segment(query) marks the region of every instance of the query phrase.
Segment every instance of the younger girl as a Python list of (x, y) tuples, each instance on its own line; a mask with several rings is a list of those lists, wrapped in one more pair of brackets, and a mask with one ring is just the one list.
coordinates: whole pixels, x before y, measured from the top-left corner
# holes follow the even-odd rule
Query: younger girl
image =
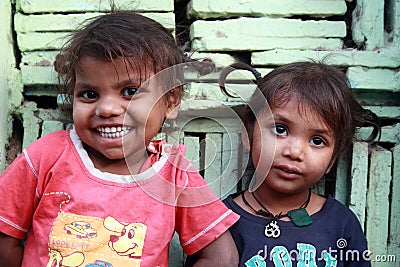
[[(181, 98), (183, 77), (180, 66), (184, 61), (182, 51), (178, 48), (172, 35), (157, 22), (132, 12), (116, 12), (99, 17), (73, 35), (71, 40), (56, 58), (55, 66), (73, 99), (73, 116), (74, 128), (69, 131), (59, 131), (49, 134), (30, 145), (0, 176), (0, 266), (152, 266), (168, 266), (168, 247), (175, 230), (179, 233), (182, 246), (186, 254), (198, 253), (197, 266), (230, 266), (237, 263), (237, 251), (228, 228), (239, 218), (211, 193), (204, 180), (183, 155), (183, 147), (152, 140), (162, 126), (165, 119), (175, 119)], [(26, 238), (26, 246), (22, 250), (21, 241)]]
[[(336, 160), (345, 147), (351, 144), (357, 126), (373, 125), (374, 131), (368, 140), (374, 140), (379, 131), (374, 114), (363, 109), (353, 96), (345, 74), (335, 67), (320, 63), (308, 62), (297, 62), (276, 68), (270, 73), (257, 81), (259, 90), (253, 95), (243, 116), (246, 131), (243, 135), (244, 146), (249, 150), (255, 167), (255, 181), (248, 190), (229, 196), (225, 201), (228, 207), (242, 216), (230, 230), (238, 247), (241, 266), (370, 266), (368, 259), (367, 243), (358, 219), (349, 209), (331, 197), (326, 198), (315, 193), (309, 189), (330, 171)], [(224, 80), (232, 68), (222, 73), (220, 81), (221, 88), (225, 93)], [(246, 69), (256, 73), (250, 66), (236, 63), (233, 68)]]

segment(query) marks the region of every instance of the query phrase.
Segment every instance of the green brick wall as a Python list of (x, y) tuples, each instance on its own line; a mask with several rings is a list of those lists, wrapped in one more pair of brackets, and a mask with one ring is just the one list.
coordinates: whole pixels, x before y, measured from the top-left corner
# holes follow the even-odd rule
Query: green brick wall
[[(175, 35), (184, 49), (196, 59), (211, 58), (218, 66), (216, 72), (201, 77), (189, 70), (186, 75), (190, 83), (187, 87), (186, 105), (182, 105), (182, 113), (191, 119), (199, 115), (219, 117), (236, 135), (240, 131), (222, 110), (227, 107), (233, 108), (243, 103), (220, 94), (217, 84), (219, 69), (236, 61), (243, 61), (254, 66), (264, 75), (277, 66), (299, 60), (328, 58), (326, 62), (341, 66), (346, 72), (358, 100), (367, 108), (372, 110), (380, 116), (384, 126), (380, 146), (374, 149), (363, 143), (356, 143), (341, 157), (336, 171), (339, 178), (335, 184), (335, 196), (355, 211), (363, 225), (374, 253), (395, 254), (400, 261), (400, 188), (399, 149), (400, 131), (400, 0), (225, 0), (148, 0), (144, 1), (114, 0), (119, 9), (135, 10), (160, 22)], [(4, 169), (22, 149), (44, 134), (70, 126), (57, 103), (57, 78), (52, 63), (66, 36), (85, 20), (110, 11), (109, 2), (100, 0), (6, 0), (0, 2), (0, 52), (3, 62), (0, 67), (0, 172)], [(217, 144), (225, 145), (224, 133), (208, 122), (199, 121), (188, 126), (191, 133), (204, 132)], [(248, 72), (237, 72), (229, 76), (229, 83), (238, 88), (246, 87), (245, 99), (251, 94), (250, 86), (242, 83), (253, 79)], [(227, 156), (223, 153), (218, 155), (219, 163), (203, 173), (210, 176), (218, 174), (226, 164)], [(175, 245), (176, 256), (170, 266), (180, 266), (182, 251)], [(198, 138), (189, 136), (182, 139), (187, 144), (194, 144), (189, 151), (196, 150)], [(394, 263), (374, 263), (374, 266), (398, 266)], [(316, 190), (323, 192), (326, 186), (324, 180)], [(238, 161), (241, 156), (239, 149), (234, 158)], [(239, 147), (238, 138), (235, 134), (235, 146)], [(216, 190), (222, 190), (223, 185), (219, 184)], [(359, 134), (368, 130), (364, 129)]]

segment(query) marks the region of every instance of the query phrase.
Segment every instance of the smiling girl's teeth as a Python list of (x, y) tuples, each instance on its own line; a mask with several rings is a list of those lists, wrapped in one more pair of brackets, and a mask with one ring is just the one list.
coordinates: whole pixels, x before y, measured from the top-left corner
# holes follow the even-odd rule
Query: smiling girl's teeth
[(129, 132), (130, 128), (130, 127), (123, 126), (119, 126), (117, 127), (98, 127), (97, 130), (102, 137), (107, 138), (118, 138), (123, 136)]

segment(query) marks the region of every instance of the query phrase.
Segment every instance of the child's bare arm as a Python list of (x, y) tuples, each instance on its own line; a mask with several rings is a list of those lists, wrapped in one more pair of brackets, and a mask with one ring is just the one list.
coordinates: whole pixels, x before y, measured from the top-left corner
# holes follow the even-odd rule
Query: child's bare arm
[(22, 243), (20, 239), (17, 239), (0, 232), (0, 266), (14, 267), (18, 267), (21, 266), (22, 259), (23, 253)]
[(239, 259), (238, 252), (232, 237), (229, 231), (227, 231), (211, 243), (205, 247), (197, 253), (198, 259), (193, 266), (199, 267), (204, 266), (227, 266), (231, 267), (234, 266), (238, 266)]

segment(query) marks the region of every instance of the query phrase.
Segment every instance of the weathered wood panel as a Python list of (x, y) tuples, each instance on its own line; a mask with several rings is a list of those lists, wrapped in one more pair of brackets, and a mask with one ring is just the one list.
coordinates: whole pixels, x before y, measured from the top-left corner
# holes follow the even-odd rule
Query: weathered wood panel
[(365, 223), (365, 214), (367, 195), (368, 173), (368, 161), (369, 157), (368, 144), (364, 142), (354, 142), (353, 145), (352, 157), (351, 172), (351, 188), (349, 202), (349, 207), (357, 216), (363, 228)]
[(221, 176), (222, 154), (222, 133), (215, 133), (211, 132), (206, 134), (205, 145), (205, 160), (204, 173), (204, 177), (212, 191), (218, 196), (222, 196), (221, 189), (221, 184), (225, 178)]
[[(379, 148), (374, 148), (371, 152), (367, 198), (366, 229), (366, 235), (369, 245), (369, 249), (372, 251), (373, 255), (387, 255), (387, 243), (389, 232), (389, 200), (391, 179), (392, 155), (390, 151)], [(359, 188), (352, 190), (360, 190)]]
[(385, 1), (357, 0), (356, 8), (353, 12), (352, 31), (353, 36), (353, 40), (360, 46), (365, 45), (367, 50), (374, 50), (385, 45), (384, 36), (384, 31)]
[[(214, 192), (220, 197), (224, 197), (231, 193), (236, 192), (238, 181), (242, 174), (243, 167), (238, 165), (245, 159), (239, 158), (239, 153), (241, 153), (241, 139), (240, 135), (241, 129), (241, 124), (235, 124), (238, 118), (227, 118), (220, 120), (217, 118), (198, 118), (193, 120), (186, 118), (189, 123), (177, 123), (182, 126), (181, 130), (184, 134), (183, 141), (187, 149), (186, 155), (194, 164), (198, 169), (204, 173), (204, 177)], [(201, 135), (205, 138), (202, 141), (200, 137)]]
[(228, 195), (237, 191), (238, 178), (242, 176), (242, 170), (239, 165), (239, 159), (238, 159), (240, 151), (241, 143), (239, 132), (232, 132), (228, 131), (227, 133), (223, 133), (222, 143), (221, 168), (221, 197), (224, 198), (228, 196)]
[(198, 137), (186, 136), (183, 139), (183, 144), (185, 145), (187, 150), (186, 151), (185, 155), (193, 164), (197, 170), (200, 170), (200, 140)]
[(340, 155), (339, 156), (337, 163), (336, 173), (335, 194), (334, 193), (335, 198), (343, 204), (347, 206), (348, 206), (348, 200), (350, 192), (350, 182), (351, 178), (350, 174), (351, 162), (351, 153), (350, 148), (346, 148), (344, 152)]
[(388, 255), (395, 255), (399, 257), (400, 233), (400, 144), (398, 144), (392, 149), (393, 159), (393, 169), (391, 198), (390, 221), (389, 229), (390, 231), (388, 246)]

